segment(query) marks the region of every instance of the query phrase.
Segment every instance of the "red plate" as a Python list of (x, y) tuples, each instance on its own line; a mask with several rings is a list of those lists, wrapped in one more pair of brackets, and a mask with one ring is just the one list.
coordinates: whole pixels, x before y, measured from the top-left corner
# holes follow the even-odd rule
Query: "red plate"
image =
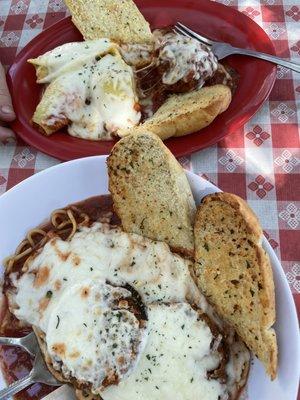
[[(87, 156), (108, 154), (115, 141), (95, 142), (72, 137), (67, 134), (66, 130), (58, 132), (48, 137), (44, 136), (31, 126), (30, 121), (40, 97), (42, 86), (37, 84), (34, 67), (26, 62), (27, 59), (36, 57), (62, 44), (73, 41), (81, 41), (82, 37), (69, 18), (65, 18), (44, 31), (35, 38), (20, 52), (8, 73), (8, 81), (13, 98), (17, 119), (12, 125), (13, 130), (19, 134), (26, 142), (44, 152), (62, 160), (67, 160)], [(178, 20), (195, 30), (213, 39), (228, 42), (235, 46), (254, 49), (274, 55), (274, 47), (266, 34), (258, 25), (245, 15), (233, 9), (217, 3), (205, 0), (148, 0), (135, 0), (138, 6), (153, 28), (171, 25)], [(198, 132), (179, 138), (171, 138), (165, 142), (171, 151), (177, 156), (188, 154), (218, 142), (226, 135), (231, 134), (248, 121), (251, 117), (260, 107), (269, 94), (275, 81), (276, 67), (267, 62), (248, 57), (234, 56), (228, 58), (228, 63), (240, 73), (240, 83), (228, 110), (216, 118), (214, 122), (206, 128)]]

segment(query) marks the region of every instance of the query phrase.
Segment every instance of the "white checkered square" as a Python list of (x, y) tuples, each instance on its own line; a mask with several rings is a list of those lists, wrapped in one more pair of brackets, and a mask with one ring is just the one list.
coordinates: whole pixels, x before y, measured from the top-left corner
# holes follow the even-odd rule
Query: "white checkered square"
[(294, 21), (289, 23), (288, 36), (289, 42), (290, 40), (290, 45), (295, 42), (299, 41), (299, 27), (298, 29), (299, 22)]
[(266, 175), (271, 175), (273, 171), (273, 152), (272, 148), (262, 148), (259, 147), (255, 148), (245, 148), (245, 157), (246, 169), (247, 173), (265, 176)]
[(28, 14), (35, 14), (46, 13), (47, 11), (49, 0), (31, 0), (30, 3), (28, 11)]
[(19, 41), (18, 50), (19, 51), (25, 46), (37, 35), (41, 32), (41, 29), (36, 29), (28, 28), (30, 29), (25, 29), (21, 32), (21, 36)]
[(273, 174), (269, 175), (246, 174), (246, 178), (247, 194), (247, 199), (258, 200), (264, 201), (267, 200), (276, 200), (275, 182)]
[(8, 145), (4, 145), (0, 143), (0, 169), (6, 169), (10, 167), (11, 163), (15, 150), (15, 146), (14, 144)]
[(38, 172), (45, 169), (53, 166), (59, 163), (60, 161), (55, 158), (52, 157), (40, 152), (37, 152), (36, 156), (35, 167), (35, 172)]
[(11, 4), (11, 0), (0, 0), (0, 16), (4, 16), (6, 17), (9, 13)]
[(191, 156), (192, 166), (192, 171), (197, 174), (204, 173), (204, 174), (209, 173), (216, 173), (218, 169), (218, 152), (217, 147), (216, 145), (208, 148), (195, 153)]
[(278, 219), (276, 218), (277, 212), (277, 205), (275, 200), (263, 200), (265, 201), (257, 200), (250, 200), (252, 199), (248, 200), (247, 201), (249, 205), (253, 210), (259, 219), (263, 229), (277, 230), (278, 228)]
[(7, 168), (5, 169), (1, 169), (0, 167), (0, 195), (4, 193), (6, 190), (7, 181), (9, 169)]
[(258, 112), (252, 117), (251, 122), (253, 124), (270, 124), (269, 106), (269, 102), (267, 101), (266, 101)]
[(240, 2), (238, 8), (240, 12), (242, 12), (257, 23), (258, 25), (262, 26), (263, 22), (262, 21), (262, 15), (261, 11), (260, 2), (255, 0), (248, 0), (244, 2)]
[(299, 5), (300, 7), (299, 2), (298, 0), (284, 0), (284, 4), (285, 6), (288, 5), (295, 6), (293, 5), (298, 5), (299, 8)]
[(245, 147), (255, 148), (259, 147), (260, 148), (268, 148), (272, 147), (272, 143), (271, 130), (270, 125), (256, 124), (252, 124), (252, 119), (250, 122), (246, 124), (244, 129), (245, 135)]
[[(278, 209), (279, 225), (280, 229), (295, 230), (295, 231), (300, 229), (300, 201), (278, 201), (277, 204)], [(299, 245), (299, 243), (296, 244)]]
[(264, 22), (263, 25), (263, 27), (266, 33), (267, 33), (271, 40), (287, 40), (287, 30), (284, 22)]

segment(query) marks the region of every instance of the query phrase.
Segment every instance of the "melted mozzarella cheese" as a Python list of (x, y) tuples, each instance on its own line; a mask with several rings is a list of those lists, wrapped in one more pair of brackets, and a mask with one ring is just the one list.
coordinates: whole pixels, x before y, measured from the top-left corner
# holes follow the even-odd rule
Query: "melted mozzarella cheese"
[(105, 378), (111, 378), (116, 374), (120, 380), (133, 366), (140, 351), (144, 331), (139, 326), (139, 322), (135, 315), (128, 310), (119, 308), (117, 302), (122, 299), (130, 298), (131, 294), (127, 289), (113, 287), (100, 281), (94, 281), (90, 279), (76, 284), (66, 289), (50, 315), (46, 333), (48, 353), (52, 359), (54, 368), (59, 369), (61, 365), (65, 377), (72, 377), (91, 384), (94, 393), (99, 392)]
[(124, 44), (120, 47), (120, 51), (125, 62), (130, 65), (140, 67), (144, 65), (149, 65), (153, 61), (153, 57), (154, 47), (152, 44), (143, 44), (137, 43), (139, 44)]
[(156, 34), (157, 47), (159, 51), (159, 62), (168, 66), (162, 77), (162, 82), (167, 85), (171, 85), (176, 83), (181, 80), (188, 81), (192, 79), (198, 81), (197, 85), (198, 89), (202, 86), (207, 78), (212, 76), (217, 69), (218, 63), (216, 58), (209, 48), (196, 40), (192, 38), (177, 34), (172, 32), (162, 35), (159, 29)]
[(54, 49), (49, 51), (35, 59), (30, 60), (35, 66), (44, 68), (43, 78), (37, 81), (39, 83), (49, 83), (59, 76), (61, 74), (73, 68), (75, 69), (82, 66), (87, 62), (100, 55), (104, 55), (116, 50), (117, 45), (108, 39), (98, 39), (98, 40), (79, 42), (73, 42), (64, 44)]
[(138, 100), (135, 90), (135, 84), (132, 68), (124, 62), (118, 51), (117, 46), (105, 38), (94, 42), (69, 43), (51, 51), (35, 60), (36, 65), (46, 68), (48, 74), (38, 83), (49, 83), (44, 96), (36, 111), (37, 115), (42, 115), (43, 124), (50, 127), (60, 123), (60, 125), (68, 125), (68, 131), (70, 135), (89, 140), (111, 139), (113, 134), (119, 129), (126, 129), (138, 124), (142, 115), (136, 108)]
[(106, 388), (101, 394), (103, 400), (184, 400), (188, 399), (203, 400), (218, 400), (227, 392), (224, 386), (217, 381), (207, 379), (207, 371), (214, 369), (219, 364), (219, 359), (211, 350), (210, 346), (212, 339), (211, 331), (205, 322), (200, 319), (198, 313), (187, 303), (168, 305), (149, 305), (148, 310), (148, 318), (147, 341), (142, 356), (131, 374), (117, 385)]
[[(219, 362), (219, 354), (209, 347), (213, 337), (208, 326), (187, 303), (192, 304), (212, 316), (211, 309), (193, 281), (189, 271), (192, 263), (172, 253), (165, 243), (153, 241), (138, 235), (125, 233), (119, 228), (113, 228), (106, 224), (95, 223), (90, 227), (83, 227), (67, 242), (55, 236), (45, 246), (26, 263), (26, 272), (20, 277), (13, 272), (10, 277), (15, 288), (9, 295), (9, 304), (17, 318), (37, 327), (44, 333), (48, 351), (55, 368), (62, 369), (64, 375), (90, 384), (94, 393), (100, 393), (104, 400), (148, 399), (185, 400), (193, 395), (194, 399), (227, 399), (227, 393), (235, 390), (235, 383), (240, 377), (243, 363), (249, 359), (249, 353), (243, 345), (238, 348), (231, 346), (233, 350), (229, 357), (230, 361), (226, 368), (230, 378), (226, 390), (217, 379), (207, 379), (206, 372), (215, 369)], [(143, 329), (139, 329), (134, 315), (124, 311), (117, 317), (111, 305), (112, 286), (117, 287), (115, 295), (127, 297), (127, 290), (120, 288), (128, 284), (133, 287), (141, 297), (148, 317), (145, 336)], [(114, 370), (120, 378), (119, 385), (103, 389), (103, 376)], [(107, 328), (115, 341), (99, 332), (109, 323), (105, 311), (109, 312), (110, 324)], [(132, 344), (132, 339), (138, 344), (135, 357), (130, 352), (128, 341)], [(119, 356), (125, 356), (123, 369), (117, 369)], [(90, 296), (82, 298), (82, 289), (86, 288)], [(112, 353), (116, 343), (118, 351)], [(98, 346), (104, 338), (105, 345)], [(241, 352), (237, 357), (234, 351)], [(104, 363), (109, 369), (103, 368)]]
[[(83, 228), (69, 241), (64, 241), (58, 238), (52, 239), (45, 245), (40, 253), (28, 264), (29, 270), (18, 279), (12, 274), (13, 282), (16, 287), (16, 293), (11, 300), (19, 306), (14, 312), (19, 319), (31, 324), (38, 326), (45, 332), (47, 328), (49, 319), (65, 290), (89, 278), (95, 280), (107, 280), (114, 285), (123, 286), (128, 283), (138, 292), (145, 304), (156, 302), (179, 302), (188, 300), (205, 310), (207, 306), (205, 299), (199, 292), (189, 272), (190, 262), (172, 253), (165, 243), (152, 241), (135, 234), (127, 234), (118, 228), (112, 229), (106, 224), (96, 223), (90, 228)], [(44, 274), (45, 279), (41, 279)]]

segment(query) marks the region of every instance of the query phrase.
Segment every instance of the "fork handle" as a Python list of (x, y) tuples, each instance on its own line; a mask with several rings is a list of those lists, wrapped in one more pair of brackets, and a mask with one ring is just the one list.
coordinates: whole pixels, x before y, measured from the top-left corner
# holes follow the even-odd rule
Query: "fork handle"
[(295, 63), (293, 62), (287, 61), (279, 57), (260, 52), (247, 49), (243, 49), (234, 47), (232, 49), (232, 54), (239, 54), (254, 57), (268, 61), (269, 61), (278, 65), (280, 65), (293, 70), (293, 71), (300, 72), (300, 64)]
[(29, 375), (13, 383), (4, 389), (0, 390), (0, 400), (7, 400), (12, 396), (17, 393), (26, 388), (30, 385), (34, 383), (34, 379), (30, 373)]
[(20, 339), (18, 338), (2, 337), (0, 337), (0, 345), (5, 345), (20, 346)]

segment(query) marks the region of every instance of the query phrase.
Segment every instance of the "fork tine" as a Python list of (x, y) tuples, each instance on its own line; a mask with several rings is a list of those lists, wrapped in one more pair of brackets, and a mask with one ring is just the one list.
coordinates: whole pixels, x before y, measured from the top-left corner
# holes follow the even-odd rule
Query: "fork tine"
[(196, 34), (192, 34), (186, 31), (175, 25), (174, 31), (177, 33), (179, 33), (187, 37), (195, 39), (206, 45), (209, 45), (211, 44), (208, 44), (206, 40), (205, 43), (203, 40), (196, 36)]
[(194, 37), (183, 30), (179, 27), (175, 25), (173, 30), (175, 33), (179, 33), (187, 37), (193, 38)]
[(186, 26), (179, 22), (178, 21), (175, 25), (175, 29), (182, 33), (186, 35), (194, 38), (206, 44), (211, 46), (214, 42), (207, 38), (195, 32)]

